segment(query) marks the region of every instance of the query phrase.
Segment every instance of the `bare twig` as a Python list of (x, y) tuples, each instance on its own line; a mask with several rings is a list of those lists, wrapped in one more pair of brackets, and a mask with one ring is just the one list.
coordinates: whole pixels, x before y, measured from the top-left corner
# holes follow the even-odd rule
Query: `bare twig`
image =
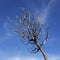
[[(42, 22), (37, 21), (39, 22), (34, 21), (34, 17), (31, 17), (33, 16), (29, 13), (31, 12), (25, 11), (25, 9), (22, 10), (22, 15), (20, 17), (18, 16), (15, 17), (18, 19), (16, 23), (16, 32), (23, 38), (27, 38), (28, 40), (28, 41), (26, 45), (29, 44), (29, 43), (34, 45), (35, 44), (34, 48), (29, 48), (31, 49), (31, 53), (38, 53), (36, 52), (41, 51), (42, 54), (45, 60), (47, 60), (47, 59), (46, 55), (41, 46), (43, 46), (46, 42), (48, 38), (48, 26), (46, 29), (46, 36), (43, 42), (42, 40), (42, 43), (39, 43), (37, 40), (40, 36), (42, 33), (42, 25), (40, 23)], [(32, 21), (33, 21), (33, 22), (32, 23)], [(40, 39), (39, 38), (39, 40), (40, 40)], [(25, 40), (25, 42), (26, 42), (26, 41)], [(36, 46), (36, 47), (35, 48), (35, 46)]]

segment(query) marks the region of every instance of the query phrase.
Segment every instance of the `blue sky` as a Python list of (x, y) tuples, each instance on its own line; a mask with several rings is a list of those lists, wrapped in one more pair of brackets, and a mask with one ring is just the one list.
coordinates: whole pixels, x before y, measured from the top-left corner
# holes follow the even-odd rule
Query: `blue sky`
[(10, 24), (8, 22), (7, 16), (11, 17), (12, 19), (16, 17), (15, 16), (20, 14), (20, 8), (22, 8), (22, 7), (27, 9), (31, 11), (32, 14), (36, 17), (37, 17), (38, 20), (42, 20), (40, 21), (45, 24), (46, 23), (48, 24), (49, 28), (49, 37), (47, 42), (43, 47), (43, 48), (45, 51), (49, 59), (50, 60), (60, 60), (60, 1), (58, 0), (0, 0), (0, 60), (41, 60), (39, 59), (43, 60), (42, 57), (41, 53), (39, 52), (36, 54), (30, 54), (27, 49), (27, 47), (22, 44), (20, 40), (22, 39), (14, 32), (13, 28), (10, 28), (13, 26), (10, 26)]

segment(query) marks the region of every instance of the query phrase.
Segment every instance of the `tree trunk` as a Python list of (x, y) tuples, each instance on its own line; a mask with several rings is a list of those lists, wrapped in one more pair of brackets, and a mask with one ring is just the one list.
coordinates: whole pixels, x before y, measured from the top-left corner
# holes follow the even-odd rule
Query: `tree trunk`
[(40, 45), (40, 43), (39, 45), (36, 41), (36, 46), (38, 47), (44, 58), (44, 60), (48, 60), (45, 53)]
[(41, 47), (39, 49), (41, 52), (44, 58), (44, 60), (48, 60), (45, 53)]

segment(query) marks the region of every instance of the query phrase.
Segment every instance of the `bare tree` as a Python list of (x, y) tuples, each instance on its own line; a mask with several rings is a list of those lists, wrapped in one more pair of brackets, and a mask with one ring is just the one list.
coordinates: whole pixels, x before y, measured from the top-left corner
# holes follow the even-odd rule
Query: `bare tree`
[[(20, 37), (24, 38), (24, 41), (26, 37), (26, 41), (25, 42), (27, 46), (27, 44), (30, 44), (33, 45), (33, 48), (31, 46), (29, 51), (33, 53), (37, 53), (39, 50), (42, 54), (44, 58), (44, 60), (48, 60), (44, 51), (43, 51), (42, 47), (46, 42), (48, 38), (48, 27), (45, 28), (45, 33), (46, 33), (45, 36), (44, 40), (43, 39), (41, 43), (39, 42), (41, 40), (41, 35), (43, 35), (42, 32), (44, 32), (44, 30), (43, 30), (43, 25), (41, 24), (41, 22), (38, 21), (32, 16), (30, 12), (24, 9), (21, 11), (21, 16), (16, 16), (16, 23), (15, 24), (16, 26), (15, 27), (16, 27), (16, 31), (19, 34)], [(27, 41), (28, 41), (28, 42)], [(27, 42), (27, 43), (26, 42)]]

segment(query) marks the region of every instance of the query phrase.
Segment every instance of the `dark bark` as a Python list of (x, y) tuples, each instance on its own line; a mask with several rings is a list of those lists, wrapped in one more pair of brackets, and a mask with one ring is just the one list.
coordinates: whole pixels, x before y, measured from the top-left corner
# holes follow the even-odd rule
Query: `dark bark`
[(40, 46), (40, 49), (39, 49), (41, 52), (45, 60), (48, 60), (46, 55), (42, 48)]
[[(38, 53), (36, 52), (41, 51), (42, 54), (44, 58), (44, 60), (48, 60), (45, 53), (42, 48), (42, 47), (46, 42), (48, 38), (48, 27), (46, 27), (46, 31), (44, 32), (46, 32), (46, 36), (42, 42), (43, 43), (40, 43), (36, 40), (39, 40), (41, 33), (43, 36), (42, 32), (43, 34), (44, 26), (42, 24), (41, 25), (39, 20), (38, 22), (34, 20), (34, 17), (29, 13), (31, 12), (29, 12), (24, 9), (22, 11), (22, 15), (20, 17), (18, 16), (15, 17), (19, 20), (16, 21), (16, 32), (21, 36), (19, 37), (26, 38), (28, 39), (28, 43), (26, 44), (30, 43), (31, 44), (35, 44), (37, 46), (33, 49), (30, 49), (34, 52), (32, 53)], [(18, 22), (17, 23), (17, 21), (18, 21)], [(26, 41), (25, 40), (25, 42), (26, 42)], [(36, 49), (36, 47), (37, 47), (37, 48)]]
[(48, 60), (46, 55), (41, 46), (40, 47), (40, 43), (39, 45), (37, 42), (35, 43), (37, 47), (38, 47), (44, 58), (44, 60)]

